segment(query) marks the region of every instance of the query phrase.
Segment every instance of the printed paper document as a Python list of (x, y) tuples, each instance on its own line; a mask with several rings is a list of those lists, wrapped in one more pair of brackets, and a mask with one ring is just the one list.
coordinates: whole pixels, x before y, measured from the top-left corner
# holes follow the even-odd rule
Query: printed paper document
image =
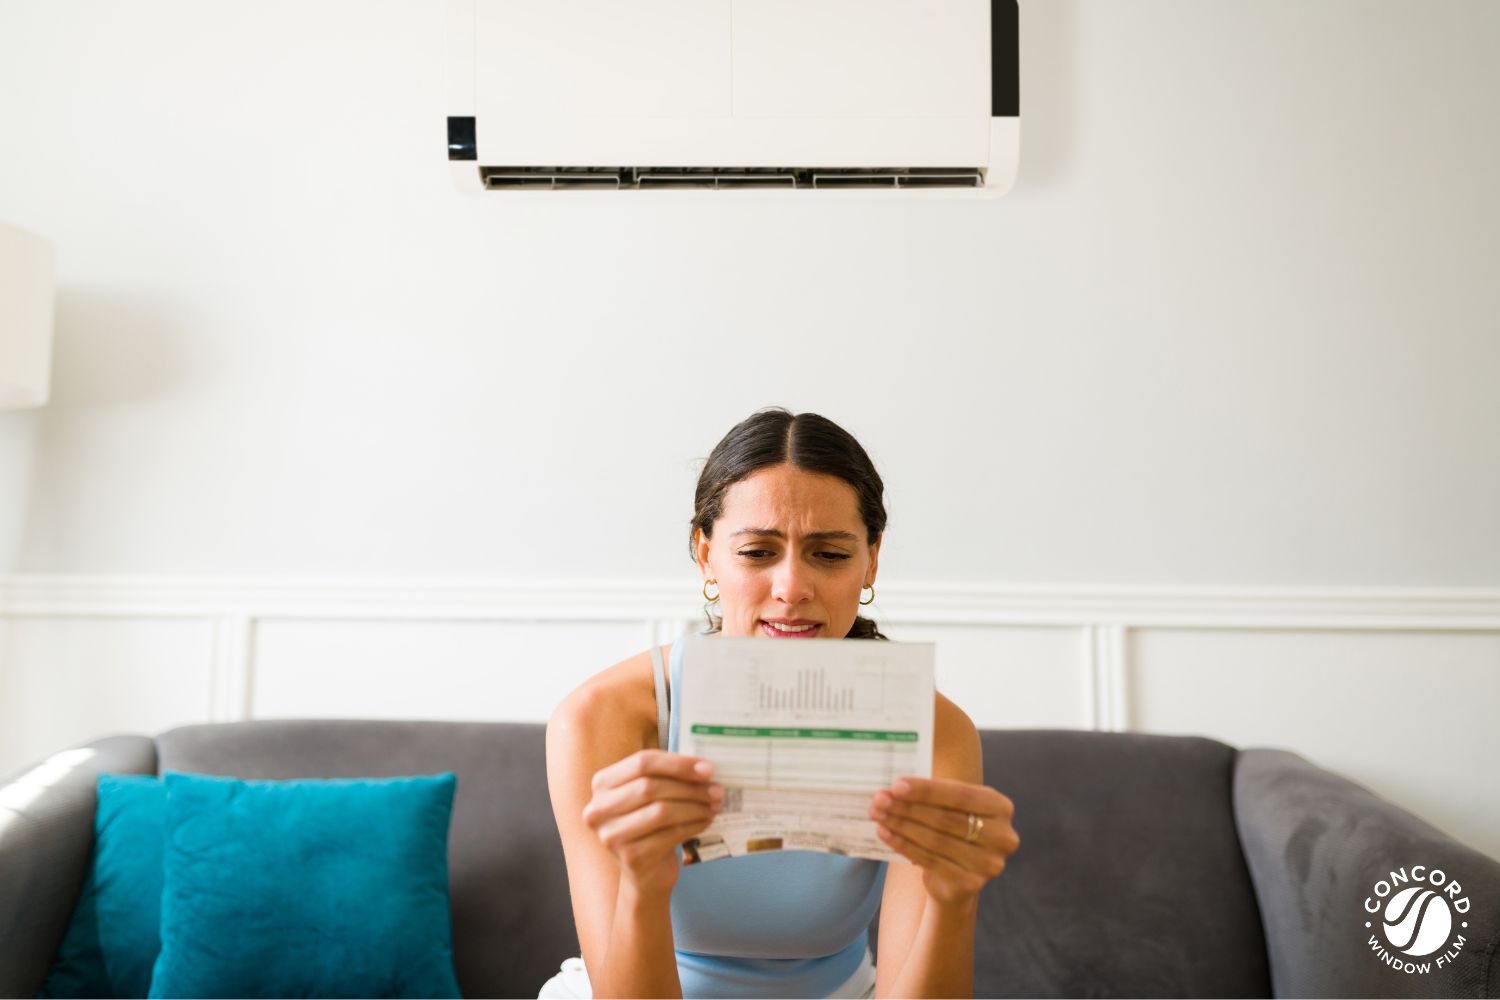
[(688, 863), (770, 850), (809, 849), (887, 861), (906, 860), (881, 842), (868, 812), (873, 794), (901, 776), (931, 777), (934, 710), (934, 644), (863, 640), (825, 641), (694, 635), (683, 638), (681, 690), (672, 692), (673, 709), (678, 718), (678, 750), (714, 762), (714, 780), (727, 790), (722, 811), (703, 834), (683, 846)]

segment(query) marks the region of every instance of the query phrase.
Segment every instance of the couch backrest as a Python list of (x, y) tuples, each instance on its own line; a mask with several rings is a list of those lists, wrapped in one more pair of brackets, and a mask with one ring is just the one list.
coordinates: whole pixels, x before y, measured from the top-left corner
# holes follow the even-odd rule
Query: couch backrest
[[(986, 782), (1014, 799), (1022, 847), (982, 896), (976, 945), (975, 996), (1081, 995), (1270, 995), (1270, 976), (1258, 909), (1233, 822), (1230, 787), (1237, 751), (1210, 739), (1061, 730), (982, 732)], [(564, 864), (546, 789), (544, 727), (536, 724), (298, 720), (186, 727), (163, 734), (157, 740), (160, 769), (264, 778), (388, 776), (454, 771), (459, 777), (449, 844), (456, 971), (465, 996), (533, 996), (566, 957), (578, 955)]]
[(1015, 827), (1023, 842), (1002, 873), (982, 893), (976, 947), (975, 996), (1270, 996), (1271, 990), (1267, 951), (1256, 899), (1234, 824), (1231, 785), (1237, 750), (1207, 738), (1062, 730), (982, 732), (985, 781), (1015, 801)]

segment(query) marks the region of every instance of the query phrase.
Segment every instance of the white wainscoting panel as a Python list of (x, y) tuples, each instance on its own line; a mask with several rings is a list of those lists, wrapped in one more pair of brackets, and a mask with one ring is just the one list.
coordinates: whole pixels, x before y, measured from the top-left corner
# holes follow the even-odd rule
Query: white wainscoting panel
[(1500, 858), (1500, 699), (1500, 634), (1468, 632), (1364, 632), (1145, 629), (1132, 634), (1129, 644), (1129, 707), (1133, 728), (1144, 732), (1205, 734), (1239, 747), (1272, 746), (1288, 748), (1375, 791), (1481, 851)]
[(107, 618), (21, 618), (0, 619), (0, 775), (10, 775), (58, 750), (106, 735), (121, 733), (155, 733), (178, 725), (208, 721), (213, 715), (214, 675), (210, 670), (216, 642), (214, 622), (204, 620)]
[(1087, 631), (1079, 628), (927, 625), (882, 623), (882, 631), (893, 640), (936, 643), (936, 679), (938, 690), (959, 705), (980, 728), (1093, 728), (1094, 722)]
[(319, 717), (521, 721), (545, 721), (562, 697), (590, 676), (647, 647), (645, 633), (641, 625), (604, 622), (443, 622), (275, 620), (257, 623), (249, 716), (265, 718)]

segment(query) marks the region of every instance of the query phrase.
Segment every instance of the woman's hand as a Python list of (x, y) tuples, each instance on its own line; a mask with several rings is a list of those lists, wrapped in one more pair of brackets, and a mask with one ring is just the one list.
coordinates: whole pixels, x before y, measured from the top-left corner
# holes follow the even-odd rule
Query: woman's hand
[(675, 849), (682, 842), (705, 830), (722, 805), (723, 788), (710, 783), (712, 764), (700, 758), (653, 749), (639, 751), (593, 774), (592, 795), (581, 816), (619, 863), (622, 887), (628, 885), (641, 894), (670, 894), (680, 868)]
[(982, 886), (1002, 872), (1008, 856), (1018, 848), (1020, 839), (1010, 823), (1015, 809), (1011, 800), (991, 787), (958, 781), (904, 777), (896, 779), (889, 789), (875, 793), (869, 815), (877, 822), (877, 833), (884, 842), (923, 870), (924, 885), (930, 898), (944, 904), (966, 903), (976, 898)]

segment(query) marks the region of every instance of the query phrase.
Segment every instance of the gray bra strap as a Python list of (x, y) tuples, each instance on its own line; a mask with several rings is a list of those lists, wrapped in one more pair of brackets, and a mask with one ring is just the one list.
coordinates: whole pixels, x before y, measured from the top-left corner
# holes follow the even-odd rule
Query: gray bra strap
[(659, 748), (666, 751), (669, 744), (669, 705), (662, 654), (659, 645), (653, 643), (651, 651), (653, 659), (655, 694), (657, 708)]

